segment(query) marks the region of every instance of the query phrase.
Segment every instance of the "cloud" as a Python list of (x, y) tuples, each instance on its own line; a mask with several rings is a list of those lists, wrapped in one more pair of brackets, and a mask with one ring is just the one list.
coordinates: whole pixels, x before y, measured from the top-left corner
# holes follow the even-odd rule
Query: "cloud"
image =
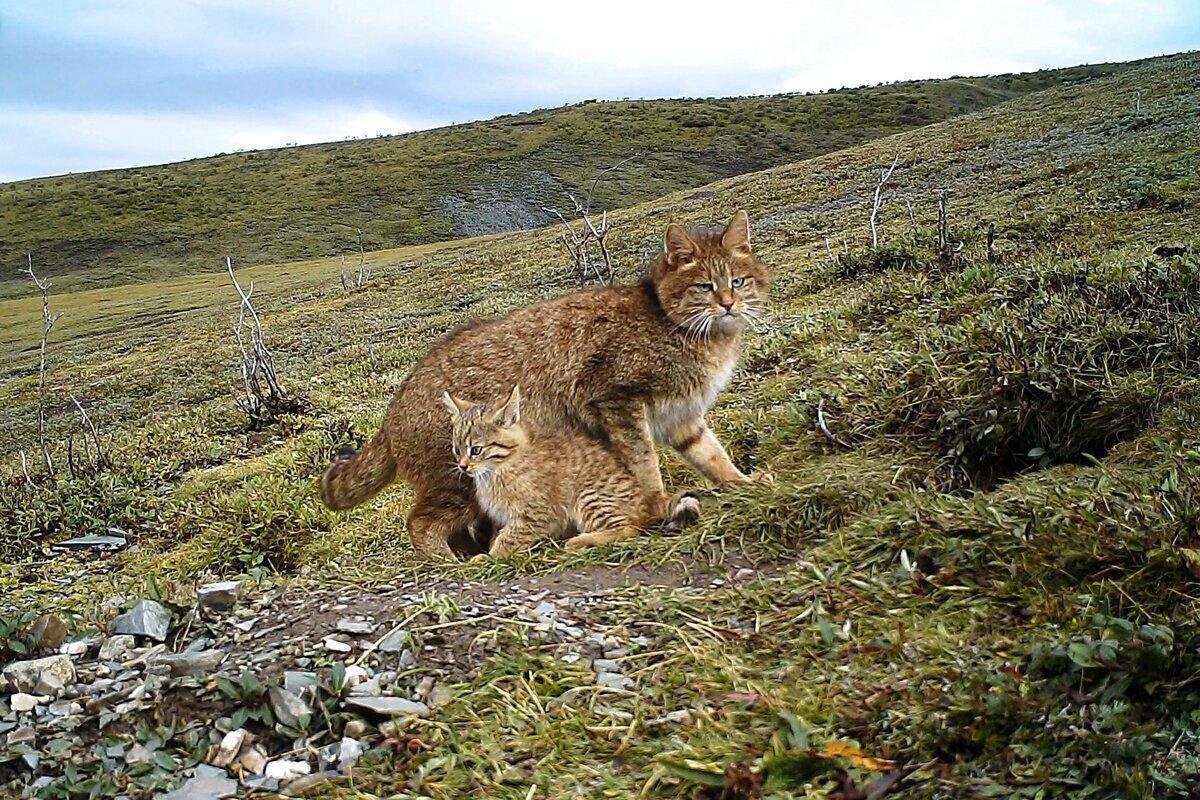
[(223, 150), (322, 140), (378, 127), (392, 132), (599, 97), (704, 96), (810, 90), (902, 79), (1000, 72), (1151, 55), (1194, 47), (1200, 37), (1200, 10), (1183, 0), (1161, 3), (1138, 0), (994, 0), (988, 4), (874, 0), (837, 4), (776, 1), (708, 4), (610, 0), (602, 5), (523, 2), (394, 3), (381, 0), (268, 2), (117, 0), (68, 4), (25, 4), (0, 14), (0, 178), (185, 158)]

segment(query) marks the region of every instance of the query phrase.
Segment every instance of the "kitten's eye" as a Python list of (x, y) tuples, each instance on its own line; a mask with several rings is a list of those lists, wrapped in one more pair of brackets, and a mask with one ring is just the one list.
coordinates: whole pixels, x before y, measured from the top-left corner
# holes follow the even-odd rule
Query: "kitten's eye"
[(746, 279), (743, 277), (739, 277), (732, 280), (731, 283), (732, 288), (741, 288), (744, 284)]
[(695, 285), (700, 291), (705, 292), (711, 292), (715, 290), (714, 284), (710, 283), (701, 283)]
[(481, 455), (483, 448), (477, 445), (470, 448), (470, 456), (477, 456)]

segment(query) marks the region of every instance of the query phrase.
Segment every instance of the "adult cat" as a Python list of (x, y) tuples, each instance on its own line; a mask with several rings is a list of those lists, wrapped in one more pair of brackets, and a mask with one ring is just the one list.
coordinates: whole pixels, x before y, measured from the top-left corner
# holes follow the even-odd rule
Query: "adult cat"
[(521, 412), (531, 430), (571, 429), (600, 441), (635, 474), (647, 493), (663, 493), (655, 442), (668, 443), (713, 483), (724, 484), (771, 480), (768, 474), (745, 475), (736, 468), (704, 420), (704, 414), (729, 379), (739, 353), (743, 329), (764, 311), (770, 276), (752, 251), (747, 213), (739, 210), (725, 229), (686, 229), (674, 223), (667, 228), (663, 252), (647, 279), (638, 284), (584, 290), (514, 311), (502, 317), (469, 324), (447, 335), (417, 363), (392, 400), (380, 430), (359, 453), (337, 457), (321, 480), (322, 499), (332, 509), (347, 509), (365, 501), (399, 477), (413, 486), (416, 497), (407, 522), (412, 543), (421, 554), (453, 558), (451, 545), (482, 516), (470, 479), (455, 470), (449, 422), (441, 401), (443, 391), (467, 397), (496, 397), (519, 383), (531, 399)]

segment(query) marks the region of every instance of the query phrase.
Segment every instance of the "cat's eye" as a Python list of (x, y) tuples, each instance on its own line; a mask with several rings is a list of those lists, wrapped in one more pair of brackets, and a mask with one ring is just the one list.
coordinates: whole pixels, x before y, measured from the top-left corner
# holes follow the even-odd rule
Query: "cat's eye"
[(742, 277), (732, 279), (731, 284), (732, 288), (740, 288), (744, 285), (746, 278)]
[(477, 445), (470, 448), (470, 456), (477, 456), (481, 455), (483, 448)]
[(701, 284), (696, 284), (696, 288), (704, 292), (711, 292), (715, 289), (714, 284), (710, 283), (699, 283)]

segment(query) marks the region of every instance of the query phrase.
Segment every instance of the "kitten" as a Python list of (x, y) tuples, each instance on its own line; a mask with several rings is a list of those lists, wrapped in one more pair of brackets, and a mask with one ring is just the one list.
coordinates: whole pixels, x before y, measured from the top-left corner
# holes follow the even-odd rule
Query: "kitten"
[(520, 387), (514, 387), (508, 398), (475, 404), (443, 393), (443, 401), (452, 419), (452, 448), (459, 469), (473, 480), (477, 498), (482, 508), (501, 528), (490, 543), (489, 556), (502, 557), (530, 547), (537, 539), (569, 537), (564, 545), (570, 550), (631, 538), (650, 526), (670, 516), (672, 526), (681, 527), (698, 518), (699, 504), (695, 497), (685, 494), (670, 500), (662, 494), (644, 495), (636, 477), (601, 445), (583, 436), (534, 435), (520, 421)]
[(452, 467), (449, 422), (438, 401), (443, 391), (477, 397), (500, 396), (516, 382), (531, 393), (522, 414), (530, 432), (588, 436), (604, 445), (638, 480), (646, 497), (663, 492), (655, 443), (668, 444), (714, 484), (740, 484), (772, 480), (766, 472), (747, 475), (736, 469), (703, 417), (730, 377), (741, 347), (742, 330), (764, 312), (770, 278), (751, 248), (748, 215), (739, 210), (725, 229), (686, 229), (674, 223), (667, 228), (661, 257), (643, 283), (587, 289), (513, 311), (503, 317), (469, 324), (440, 340), (417, 364), (394, 396), (381, 429), (357, 455), (335, 458), (321, 481), (322, 498), (331, 509), (346, 509), (363, 502), (400, 477), (411, 485), (416, 495), (407, 525), (415, 550), (431, 557), (455, 557), (450, 543), (487, 519), (476, 500), (473, 482)]

